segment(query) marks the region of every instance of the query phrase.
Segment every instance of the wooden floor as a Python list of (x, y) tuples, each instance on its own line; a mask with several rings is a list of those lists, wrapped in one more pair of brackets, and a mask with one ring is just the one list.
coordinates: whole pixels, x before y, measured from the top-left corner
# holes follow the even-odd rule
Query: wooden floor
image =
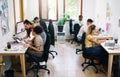
[[(92, 67), (87, 68), (84, 73), (82, 70), (81, 63), (82, 63), (84, 59), (83, 59), (81, 54), (76, 55), (75, 53), (75, 49), (79, 47), (74, 44), (70, 44), (69, 42), (65, 42), (64, 44), (58, 43), (57, 42), (55, 48), (53, 47), (51, 47), (51, 49), (57, 51), (58, 53), (57, 57), (56, 55), (54, 59), (53, 59), (50, 54), (49, 58), (48, 63), (47, 63), (51, 73), (48, 75), (46, 71), (42, 70), (40, 70), (40, 74), (39, 72), (40, 77), (106, 77), (106, 74), (105, 74), (101, 72), (98, 72), (97, 75)], [(35, 73), (31, 71), (28, 75), (27, 73), (27, 77), (36, 77), (36, 74)], [(15, 77), (21, 77), (21, 73), (15, 73)]]

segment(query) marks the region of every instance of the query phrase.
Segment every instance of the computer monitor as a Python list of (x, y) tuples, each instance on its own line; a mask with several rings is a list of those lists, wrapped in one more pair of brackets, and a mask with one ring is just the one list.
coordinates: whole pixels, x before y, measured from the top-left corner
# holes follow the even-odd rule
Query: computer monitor
[(20, 33), (25, 31), (24, 25), (22, 20), (21, 22), (17, 22), (16, 25), (16, 34)]

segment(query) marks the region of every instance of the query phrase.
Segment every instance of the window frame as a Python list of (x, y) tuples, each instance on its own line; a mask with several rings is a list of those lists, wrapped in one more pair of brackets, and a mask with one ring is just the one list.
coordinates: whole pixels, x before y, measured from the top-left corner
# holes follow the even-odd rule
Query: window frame
[[(80, 4), (80, 8), (79, 11), (80, 15), (82, 15), (83, 7), (83, 0), (79, 0)], [(63, 14), (67, 13), (66, 12), (66, 0), (63, 0), (64, 3), (63, 4), (64, 9), (63, 10)], [(75, 21), (74, 19), (73, 21)]]
[[(39, 1), (39, 17), (42, 18), (42, 3), (41, 5), (42, 1), (40, 0)], [(58, 0), (56, 0), (56, 20), (51, 19), (54, 21), (57, 21), (58, 19)], [(47, 19), (43, 19), (46, 21), (49, 21), (48, 17), (49, 19), (48, 14), (49, 16), (48, 8), (49, 8), (48, 4), (48, 0), (46, 0), (47, 2)]]
[[(39, 18), (42, 18), (42, 2), (43, 1), (39, 0)], [(58, 21), (58, 10), (59, 12), (58, 7), (58, 0), (56, 0), (56, 12), (57, 16), (56, 14), (57, 18), (56, 16), (57, 19), (56, 20), (52, 20), (54, 23), (54, 21)], [(80, 12), (79, 10), (80, 14), (81, 15), (82, 15), (83, 7), (83, 0), (79, 0), (80, 2)], [(63, 14), (65, 14), (65, 10), (66, 6), (65, 4), (67, 3), (65, 3), (66, 1), (67, 0), (63, 0)], [(50, 6), (47, 6), (47, 20), (46, 18), (45, 21), (49, 21), (48, 16), (48, 7)], [(48, 0), (47, 1), (47, 5), (48, 5)]]

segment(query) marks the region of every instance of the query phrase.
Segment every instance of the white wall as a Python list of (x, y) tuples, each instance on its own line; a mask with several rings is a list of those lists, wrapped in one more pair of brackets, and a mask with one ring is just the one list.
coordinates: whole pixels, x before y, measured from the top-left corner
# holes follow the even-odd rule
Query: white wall
[[(95, 1), (97, 0), (83, 0), (83, 21), (86, 26), (86, 22), (88, 18), (92, 18), (91, 19), (95, 20)], [(101, 1), (102, 0), (100, 0), (100, 1)]]
[(8, 0), (8, 7), (9, 17), (9, 21), (8, 19), (9, 24), (10, 32), (9, 32), (6, 34), (2, 36), (1, 32), (1, 28), (0, 31), (0, 43), (1, 41), (0, 47), (5, 44), (7, 44), (5, 43), (9, 41), (11, 37), (15, 32), (14, 20), (14, 16), (13, 5), (13, 1), (12, 0)]
[[(119, 2), (120, 4), (120, 0), (114, 0), (116, 1), (112, 0), (96, 0), (96, 5), (95, 16), (96, 24), (102, 28), (105, 29), (106, 27), (106, 23), (110, 23), (109, 34), (110, 34), (116, 37), (120, 38), (119, 34), (120, 36), (120, 26), (118, 26), (118, 23), (120, 22), (118, 22), (120, 18), (120, 11), (119, 4), (120, 6)], [(110, 14), (109, 20), (108, 17), (106, 17), (107, 8), (107, 4), (109, 4)]]
[(120, 7), (119, 9), (120, 3), (119, 5), (120, 1), (120, 0), (114, 0), (116, 1), (112, 0), (109, 0), (109, 2), (111, 6), (111, 17), (110, 24), (111, 22), (110, 34), (114, 35), (116, 37), (117, 35), (120, 39), (120, 26), (118, 26), (118, 21), (120, 18)]
[(106, 0), (96, 0), (96, 6), (94, 7), (95, 9), (95, 22), (96, 26), (100, 27), (104, 29), (105, 29), (106, 25)]

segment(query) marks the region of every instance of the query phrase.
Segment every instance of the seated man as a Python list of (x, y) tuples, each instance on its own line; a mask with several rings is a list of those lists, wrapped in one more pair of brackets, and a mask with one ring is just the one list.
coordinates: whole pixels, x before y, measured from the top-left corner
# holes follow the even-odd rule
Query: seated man
[(85, 25), (81, 27), (78, 33), (77, 37), (78, 41), (81, 41), (82, 37), (82, 34), (85, 32), (87, 32), (87, 28), (93, 23), (93, 20), (92, 19), (88, 19), (87, 22), (87, 26)]
[(37, 17), (35, 17), (33, 21), (33, 22), (35, 26), (40, 25), (39, 23), (40, 19)]
[(28, 50), (26, 52), (26, 58), (29, 58), (29, 54), (33, 56), (40, 57), (42, 57), (44, 48), (44, 44), (42, 39), (40, 35), (41, 32), (42, 34), (42, 28), (39, 26), (35, 26), (37, 27), (34, 27), (32, 31), (32, 35), (35, 37), (33, 39), (30, 43), (29, 41), (29, 45), (27, 44), (24, 45), (28, 47)]

